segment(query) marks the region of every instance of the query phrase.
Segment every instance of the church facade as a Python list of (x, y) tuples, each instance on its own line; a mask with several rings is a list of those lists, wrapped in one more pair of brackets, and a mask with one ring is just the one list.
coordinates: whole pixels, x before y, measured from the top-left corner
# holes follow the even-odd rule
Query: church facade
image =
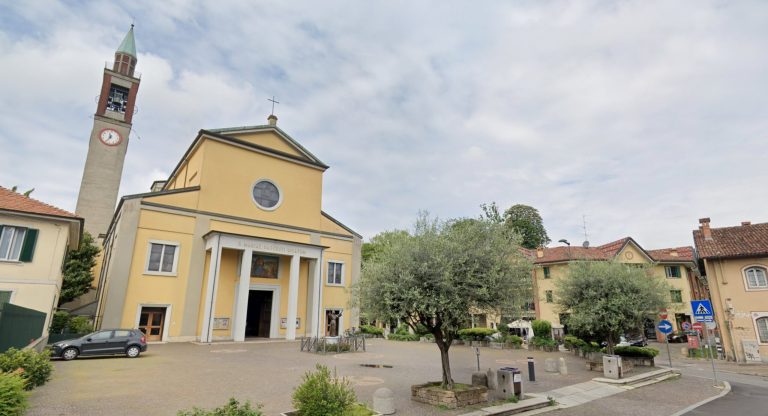
[(350, 327), (358, 326), (359, 316), (350, 305), (350, 286), (359, 278), (361, 263), (361, 236), (321, 210), (323, 174), (328, 167), (276, 125), (277, 117), (271, 115), (266, 125), (200, 131), (167, 180), (153, 183), (152, 192), (122, 197), (106, 234), (99, 286), (96, 325), (101, 328), (123, 327), (143, 329), (150, 341), (189, 341), (244, 340), (249, 337), (294, 339), (301, 336), (337, 336)]

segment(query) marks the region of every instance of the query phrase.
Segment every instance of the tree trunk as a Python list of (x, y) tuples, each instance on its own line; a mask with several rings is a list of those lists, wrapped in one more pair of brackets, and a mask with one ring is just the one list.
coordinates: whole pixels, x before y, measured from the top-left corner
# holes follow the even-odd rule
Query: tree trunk
[(435, 337), (435, 341), (440, 351), (441, 356), (442, 372), (442, 382), (441, 386), (445, 389), (452, 390), (454, 383), (451, 374), (449, 358), (449, 351), (450, 345), (444, 340), (442, 332), (438, 330), (433, 333)]
[(606, 352), (607, 354), (612, 355), (614, 354), (614, 337), (612, 334), (607, 336), (607, 343)]

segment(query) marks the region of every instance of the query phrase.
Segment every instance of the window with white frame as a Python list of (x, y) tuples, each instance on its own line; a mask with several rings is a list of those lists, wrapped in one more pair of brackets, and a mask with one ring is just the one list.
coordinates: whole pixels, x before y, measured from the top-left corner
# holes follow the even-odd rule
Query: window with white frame
[(330, 261), (328, 262), (327, 283), (329, 285), (343, 285), (343, 268), (344, 264), (340, 262)]
[(150, 242), (148, 258), (146, 271), (151, 274), (175, 275), (178, 261), (178, 243), (166, 242)]
[(754, 313), (753, 315), (758, 337), (761, 344), (768, 344), (768, 313)]
[(22, 227), (10, 226), (4, 226), (0, 225), (0, 260), (11, 261), (31, 262), (34, 252), (35, 244), (39, 230)]
[(665, 273), (667, 278), (681, 278), (681, 275), (680, 266), (665, 266)]
[(750, 267), (745, 270), (745, 276), (748, 289), (768, 289), (768, 280), (766, 277), (766, 269), (762, 267)]

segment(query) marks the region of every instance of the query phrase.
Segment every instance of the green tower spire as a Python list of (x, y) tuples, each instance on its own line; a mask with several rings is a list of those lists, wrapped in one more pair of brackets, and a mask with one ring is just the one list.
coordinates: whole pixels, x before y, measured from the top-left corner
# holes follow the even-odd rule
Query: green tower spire
[(131, 56), (135, 58), (137, 57), (135, 43), (133, 26), (135, 25), (131, 24), (131, 28), (125, 36), (121, 43), (116, 52), (126, 54)]

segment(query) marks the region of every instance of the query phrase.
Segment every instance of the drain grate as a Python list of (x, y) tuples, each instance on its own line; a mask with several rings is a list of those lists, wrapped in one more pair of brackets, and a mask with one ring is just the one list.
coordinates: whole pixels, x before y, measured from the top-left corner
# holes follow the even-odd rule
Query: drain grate
[(361, 364), (359, 365), (363, 367), (376, 368), (393, 368), (393, 366), (392, 365), (374, 364)]

